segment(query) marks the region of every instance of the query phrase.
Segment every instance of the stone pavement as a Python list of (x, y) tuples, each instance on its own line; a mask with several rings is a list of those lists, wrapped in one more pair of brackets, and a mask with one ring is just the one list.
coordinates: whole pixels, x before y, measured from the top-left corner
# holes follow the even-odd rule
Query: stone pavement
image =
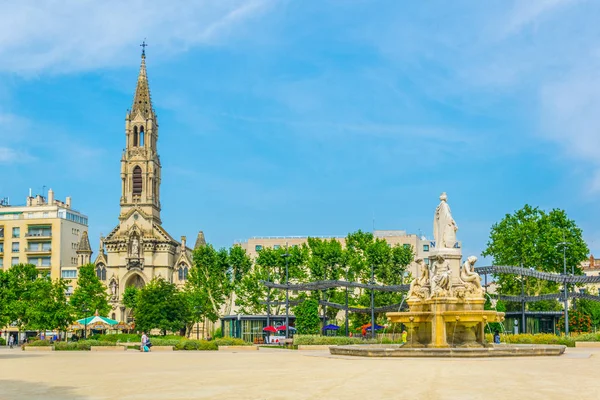
[(194, 352), (190, 351), (143, 353), (134, 351), (118, 352), (64, 352), (30, 353), (0, 347), (0, 399), (86, 400), (91, 399), (393, 399), (427, 400), (456, 399), (466, 400), (475, 399), (600, 399), (600, 385), (596, 382), (600, 365), (600, 349), (570, 349), (561, 357), (463, 359), (385, 359), (332, 356), (324, 351), (296, 351), (264, 348), (256, 352)]

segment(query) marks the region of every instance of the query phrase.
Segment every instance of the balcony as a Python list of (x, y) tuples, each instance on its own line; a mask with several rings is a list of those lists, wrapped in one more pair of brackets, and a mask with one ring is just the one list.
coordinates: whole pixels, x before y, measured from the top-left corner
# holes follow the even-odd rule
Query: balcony
[(51, 249), (46, 249), (40, 248), (36, 249), (32, 248), (27, 248), (26, 250), (25, 248), (25, 253), (29, 255), (29, 254), (34, 255), (50, 255), (51, 253)]
[(26, 233), (25, 232), (25, 236), (28, 240), (43, 239), (47, 239), (52, 237), (52, 232), (50, 231), (31, 231)]

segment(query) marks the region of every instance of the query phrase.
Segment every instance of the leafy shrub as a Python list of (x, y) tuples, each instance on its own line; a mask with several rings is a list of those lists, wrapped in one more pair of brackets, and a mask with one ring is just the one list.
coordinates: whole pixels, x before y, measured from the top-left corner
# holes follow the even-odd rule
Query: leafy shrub
[(81, 343), (85, 344), (89, 346), (115, 346), (115, 342), (105, 341), (91, 339), (89, 340), (80, 341), (79, 343)]
[(179, 341), (175, 346), (174, 350), (199, 350), (203, 351), (214, 350), (218, 350), (218, 346), (215, 341), (197, 340), (188, 340), (184, 339)]
[(54, 346), (54, 350), (57, 351), (86, 351), (90, 350), (90, 345), (81, 341), (83, 342), (57, 342)]
[(27, 343), (27, 346), (37, 347), (42, 346), (52, 346), (52, 343), (48, 340), (37, 340)]
[(179, 342), (183, 341), (182, 340), (180, 336), (178, 339), (167, 339), (151, 337), (150, 340), (152, 344), (152, 345), (159, 346), (176, 346)]
[(584, 333), (586, 334), (575, 335), (571, 337), (576, 341), (583, 342), (597, 341), (600, 341), (600, 334), (594, 333)]
[(213, 337), (216, 338), (222, 338), (223, 336), (222, 331), (220, 327), (218, 327), (215, 331)]
[(4, 338), (0, 337), (0, 346), (2, 346), (6, 345), (6, 340)]
[[(559, 336), (552, 334), (545, 334), (542, 333), (538, 334), (501, 334), (501, 342), (509, 344), (540, 344), (563, 345), (570, 347), (574, 347), (577, 340), (576, 337), (571, 337)], [(491, 334), (486, 334), (486, 341), (493, 342), (493, 338)]]
[(296, 329), (299, 334), (318, 334), (320, 331), (319, 304), (317, 300), (313, 299), (307, 299), (294, 307), (294, 314), (296, 317)]
[(247, 342), (241, 339), (237, 338), (226, 337), (228, 338), (218, 338), (213, 341), (218, 345), (216, 346), (248, 346), (252, 344)]
[[(378, 343), (378, 340), (368, 339), (363, 339), (359, 337), (326, 336), (312, 335), (295, 335), (294, 338), (294, 345), (338, 345), (361, 344), (369, 344)], [(382, 343), (391, 343), (391, 340), (387, 339), (382, 340)]]
[(100, 334), (98, 335), (94, 335), (89, 338), (91, 339), (101, 341), (106, 341), (116, 343), (117, 341), (122, 342), (141, 342), (141, 335), (137, 334)]

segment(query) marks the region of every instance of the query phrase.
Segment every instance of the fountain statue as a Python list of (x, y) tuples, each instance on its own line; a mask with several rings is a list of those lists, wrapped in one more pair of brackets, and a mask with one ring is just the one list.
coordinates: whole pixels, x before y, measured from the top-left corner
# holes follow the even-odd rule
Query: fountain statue
[(410, 284), (406, 302), (409, 307), (409, 312), (392, 312), (385, 314), (390, 322), (404, 324), (407, 330), (407, 344), (373, 344), (330, 346), (330, 353), (334, 355), (372, 357), (489, 357), (562, 355), (567, 347), (560, 345), (521, 345), (505, 343), (499, 344), (486, 343), (484, 334), (487, 323), (504, 322), (504, 313), (484, 309), (485, 299), (480, 277), (475, 270), (476, 256), (469, 256), (463, 263), (460, 244), (456, 239), (457, 225), (452, 216), (446, 193), (442, 193), (434, 218), (434, 241), (430, 247), (429, 265), (421, 258), (416, 259), (417, 275)]
[(487, 323), (504, 321), (504, 314), (491, 310), (484, 310), (485, 298), (479, 275), (473, 269), (477, 260), (476, 256), (471, 256), (461, 265), (462, 257), (460, 243), (455, 240), (458, 227), (452, 216), (446, 193), (442, 193), (439, 204), (435, 212), (433, 228), (435, 244), (430, 253), (430, 266), (425, 265), (422, 259), (415, 260), (421, 274), (411, 282), (407, 302), (410, 312), (387, 312), (388, 321), (395, 323), (403, 323), (409, 331), (407, 347), (431, 347), (435, 348), (454, 347), (485, 347), (484, 331)]

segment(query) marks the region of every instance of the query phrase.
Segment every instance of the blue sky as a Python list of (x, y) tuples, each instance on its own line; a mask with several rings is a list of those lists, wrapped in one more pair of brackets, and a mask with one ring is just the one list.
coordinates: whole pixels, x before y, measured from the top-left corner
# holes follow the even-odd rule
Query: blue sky
[(478, 1), (256, 0), (172, 1), (73, 1), (26, 0), (0, 4), (0, 197), (10, 196), (12, 204), (23, 204), (30, 186), (35, 193), (51, 186), (59, 199), (71, 194), (75, 208), (89, 215), (91, 243), (96, 250), (100, 233), (107, 234), (118, 222), (120, 187), (119, 162), (124, 144), (124, 116), (132, 101), (140, 60), (140, 42), (146, 37), (148, 75), (160, 126), (159, 151), (163, 167), (162, 198), (164, 227), (175, 237), (194, 238), (199, 229), (217, 246), (229, 246), (233, 241), (259, 235), (344, 235), (351, 231), (378, 229), (402, 229), (431, 236), (433, 214), (440, 192), (447, 191), (466, 254), (481, 254), (493, 223), (527, 203), (547, 209), (563, 208), (583, 229), (592, 251), (600, 250), (600, 129), (600, 2), (580, 0)]

